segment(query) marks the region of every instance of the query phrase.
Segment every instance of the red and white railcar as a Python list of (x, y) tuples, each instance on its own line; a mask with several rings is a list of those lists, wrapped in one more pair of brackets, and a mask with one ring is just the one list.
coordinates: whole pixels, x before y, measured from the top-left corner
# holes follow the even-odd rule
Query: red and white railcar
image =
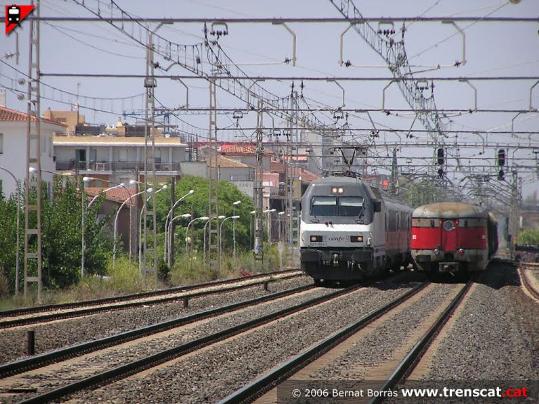
[(419, 270), (434, 272), (480, 271), (485, 270), (489, 261), (496, 251), (498, 246), (497, 237), (497, 225), (494, 216), (483, 208), (470, 204), (455, 202), (444, 202), (425, 205), (416, 208), (412, 214), (411, 247), (411, 254)]

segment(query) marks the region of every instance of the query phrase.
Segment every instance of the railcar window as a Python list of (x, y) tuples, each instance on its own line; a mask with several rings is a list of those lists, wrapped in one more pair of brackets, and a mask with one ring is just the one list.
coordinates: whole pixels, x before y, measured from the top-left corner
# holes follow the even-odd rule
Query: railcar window
[(364, 200), (362, 197), (339, 197), (339, 216), (359, 216), (363, 213)]
[(417, 227), (439, 227), (440, 225), (440, 219), (419, 218), (412, 218), (412, 226)]
[(459, 227), (482, 227), (486, 226), (486, 219), (480, 218), (469, 218), (465, 219), (461, 219), (459, 222)]
[(311, 199), (311, 216), (337, 216), (337, 197), (316, 196)]

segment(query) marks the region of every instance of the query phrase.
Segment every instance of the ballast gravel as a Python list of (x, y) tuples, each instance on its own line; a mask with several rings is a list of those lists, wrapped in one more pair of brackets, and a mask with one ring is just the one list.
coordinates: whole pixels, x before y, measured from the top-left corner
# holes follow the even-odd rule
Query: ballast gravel
[[(25, 387), (29, 385), (43, 392), (62, 386), (76, 379), (81, 379), (145, 357), (183, 344), (194, 340), (278, 311), (333, 292), (331, 289), (317, 288), (300, 294), (290, 296), (266, 303), (250, 307), (214, 318), (207, 319), (193, 324), (166, 331), (164, 335), (149, 336), (101, 351), (97, 351), (88, 355), (54, 365), (52, 370), (48, 368), (33, 371), (20, 377), (16, 377), (14, 382), (11, 382), (11, 387), (18, 387), (18, 380), (23, 379)], [(31, 397), (17, 396), (18, 400)]]
[(304, 285), (312, 284), (312, 280), (306, 276), (274, 282), (269, 284), (269, 292), (265, 291), (261, 285), (243, 289), (190, 299), (188, 308), (184, 308), (181, 300), (171, 302), (98, 313), (83, 317), (78, 317), (52, 322), (0, 330), (0, 364), (24, 357), (26, 350), (26, 331), (35, 330), (35, 344), (36, 354), (41, 353), (86, 341), (94, 340), (126, 331), (164, 321), (216, 307), (254, 298)]
[(359, 340), (349, 349), (333, 361), (310, 376), (311, 379), (324, 380), (363, 380), (368, 373), (370, 368), (392, 358), (393, 354), (400, 346), (429, 315), (445, 301), (457, 285), (441, 285), (436, 285), (425, 295), (421, 295), (420, 298), (402, 310), (396, 312), (378, 327)]
[(474, 292), (469, 296), (461, 313), (454, 325), (440, 345), (434, 356), (431, 367), (426, 379), (444, 380), (479, 381), (539, 380), (539, 305), (521, 290), (519, 277), (514, 267), (498, 262), (493, 262), (477, 285)]
[(115, 402), (162, 402), (185, 403), (214, 402), (226, 396), (260, 374), (345, 325), (351, 323), (367, 313), (382, 306), (402, 294), (411, 286), (395, 285), (391, 287), (385, 286), (380, 288), (374, 287), (362, 289), (354, 293), (336, 299), (326, 304), (309, 309), (208, 348), (162, 366), (141, 376), (136, 375), (91, 392), (81, 392), (70, 398), (90, 402), (111, 399)]

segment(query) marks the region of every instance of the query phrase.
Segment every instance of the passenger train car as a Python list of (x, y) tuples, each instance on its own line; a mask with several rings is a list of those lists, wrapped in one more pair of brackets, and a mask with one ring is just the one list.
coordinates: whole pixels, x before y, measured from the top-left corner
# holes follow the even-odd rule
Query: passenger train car
[(391, 267), (398, 268), (411, 262), (409, 242), (412, 209), (398, 202), (390, 200), (381, 194), (380, 190), (369, 186), (359, 179), (350, 177), (325, 177), (310, 184), (302, 199), (302, 208), (300, 228), (300, 249), (302, 269), (318, 283), (322, 281), (361, 280), (383, 272)]
[(421, 206), (414, 210), (412, 217), (411, 248), (412, 256), (419, 270), (435, 273), (439, 272), (478, 271), (485, 270), (490, 259), (495, 253), (498, 247), (497, 224), (494, 216), (483, 208), (470, 204), (454, 202), (443, 202), (430, 204)]

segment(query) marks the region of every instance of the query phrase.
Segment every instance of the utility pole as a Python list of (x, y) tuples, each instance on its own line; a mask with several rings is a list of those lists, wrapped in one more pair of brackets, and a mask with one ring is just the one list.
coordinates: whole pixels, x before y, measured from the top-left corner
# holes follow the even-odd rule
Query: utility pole
[(511, 190), (511, 208), (510, 210), (509, 225), (511, 237), (510, 249), (511, 257), (514, 257), (515, 247), (517, 241), (516, 239), (518, 234), (519, 224), (519, 199), (518, 174), (516, 169), (513, 169), (512, 173)]
[[(295, 123), (295, 113), (293, 112), (288, 121), (289, 125), (289, 129), (287, 133), (287, 139), (286, 152), (284, 157), (285, 161), (285, 180), (286, 184), (285, 193), (286, 201), (285, 205), (286, 219), (286, 237), (289, 247), (293, 242), (293, 194), (294, 168), (291, 159), (292, 152), (290, 144), (292, 140), (292, 133)], [(292, 110), (296, 107), (294, 91), (294, 85), (292, 82), (290, 97), (290, 110)]]
[(209, 114), (209, 130), (208, 157), (207, 161), (208, 165), (209, 182), (208, 187), (208, 217), (210, 218), (208, 222), (209, 229), (208, 236), (208, 246), (207, 263), (208, 267), (218, 273), (220, 268), (219, 243), (218, 197), (219, 177), (217, 137), (217, 119), (216, 82), (213, 77), (209, 82), (210, 109)]
[[(175, 223), (173, 220), (170, 226), (170, 230), (169, 237), (171, 241), (169, 244), (169, 250), (168, 252), (170, 267), (171, 269), (174, 265), (174, 243), (175, 227)], [(175, 192), (176, 178), (172, 176), (170, 187), (170, 196), (171, 216), (169, 217), (174, 218), (175, 216), (174, 210), (175, 198), (176, 200)], [(165, 242), (166, 244), (166, 239)]]
[(254, 188), (255, 209), (254, 230), (255, 228), (254, 249), (254, 256), (256, 261), (263, 261), (263, 154), (264, 150), (263, 143), (263, 115), (262, 110), (263, 104), (260, 99), (258, 102), (257, 118), (256, 141), (256, 166)]
[(36, 19), (30, 20), (30, 31), (29, 58), (27, 100), (27, 120), (26, 148), (25, 215), (24, 254), (24, 297), (27, 297), (29, 284), (37, 282), (37, 300), (41, 304), (42, 284), (42, 242), (41, 219), (42, 180), (41, 173), (41, 145), (40, 110), (40, 25), (39, 21), (40, 11), (40, 1), (36, 1)]
[(391, 177), (391, 193), (396, 194), (398, 193), (398, 171), (397, 148), (395, 148), (394, 147), (392, 156)]
[[(145, 105), (145, 135), (144, 154), (145, 158), (144, 165), (144, 191), (151, 187), (155, 190), (157, 186), (156, 180), (155, 153), (155, 100), (154, 95), (157, 84), (154, 75), (154, 55), (153, 32), (149, 31), (146, 59), (146, 77), (144, 81), (144, 87), (146, 88)], [(146, 272), (154, 272), (157, 279), (157, 255), (156, 251), (157, 241), (157, 229), (155, 205), (155, 191), (150, 194), (150, 201), (146, 202), (147, 196), (146, 192), (143, 196), (146, 206), (144, 214), (143, 237), (143, 261), (144, 265), (143, 270)], [(149, 234), (151, 238), (149, 244)], [(161, 26), (159, 25), (155, 31)]]

